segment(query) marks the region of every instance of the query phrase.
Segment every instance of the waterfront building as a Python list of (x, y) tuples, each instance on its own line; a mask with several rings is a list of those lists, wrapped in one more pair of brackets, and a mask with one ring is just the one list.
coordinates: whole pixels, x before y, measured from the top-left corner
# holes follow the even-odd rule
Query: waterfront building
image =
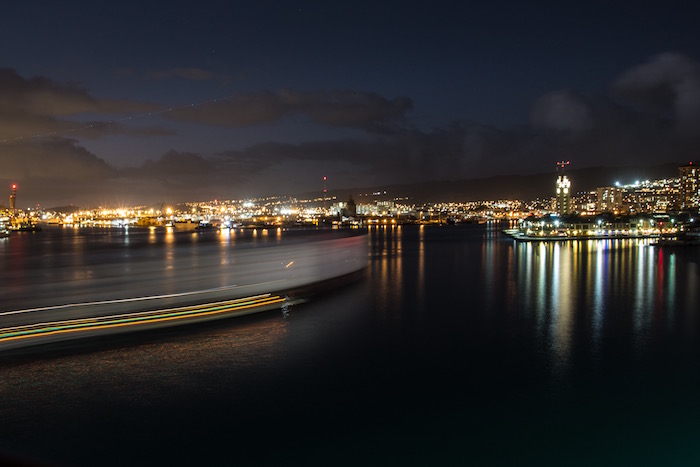
[(588, 216), (595, 215), (597, 206), (597, 193), (596, 189), (591, 191), (577, 193), (571, 197), (571, 207), (572, 213)]
[(371, 204), (355, 204), (356, 215), (373, 216), (395, 216), (397, 213), (397, 208), (394, 201), (376, 201)]
[(683, 209), (696, 208), (700, 206), (700, 167), (699, 167), (691, 162), (688, 165), (679, 167), (678, 170), (680, 181), (680, 190), (681, 206)]
[(599, 187), (597, 189), (596, 212), (601, 213), (608, 212), (617, 214), (623, 211), (623, 189), (616, 187)]
[(375, 215), (377, 214), (376, 205), (363, 203), (364, 204), (360, 204), (356, 205), (356, 214), (366, 216), (371, 215)]
[(396, 209), (394, 201), (376, 201), (377, 210), (380, 215), (396, 215)]
[(519, 240), (544, 240), (630, 238), (639, 238), (658, 237), (664, 235), (675, 235), (690, 228), (691, 223), (665, 215), (626, 216), (617, 216), (605, 213), (594, 217), (571, 215), (564, 218), (550, 215), (539, 217), (532, 216), (518, 221), (518, 227), (514, 229), (508, 229), (504, 232)]
[(676, 178), (666, 179), (638, 181), (629, 185), (616, 185), (622, 192), (622, 205), (625, 209), (620, 212), (626, 212), (630, 214), (651, 213), (664, 213), (677, 210), (681, 208), (680, 192), (680, 179)]
[(346, 208), (347, 204), (347, 203), (340, 201), (335, 203), (331, 204), (330, 209), (329, 211), (331, 215), (337, 216), (341, 215)]

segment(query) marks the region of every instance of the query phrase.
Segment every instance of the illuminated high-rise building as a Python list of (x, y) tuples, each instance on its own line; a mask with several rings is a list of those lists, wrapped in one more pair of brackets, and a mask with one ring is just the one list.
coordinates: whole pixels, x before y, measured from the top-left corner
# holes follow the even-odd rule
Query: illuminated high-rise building
[(565, 173), (565, 167), (571, 163), (568, 161), (557, 162), (556, 198), (556, 210), (559, 215), (571, 214), (571, 182)]
[(616, 187), (599, 187), (596, 191), (597, 194), (596, 199), (596, 211), (600, 213), (605, 212), (612, 212), (616, 214), (622, 210), (623, 189)]
[(696, 165), (691, 162), (689, 164), (678, 168), (680, 181), (680, 195), (681, 207), (684, 209), (700, 207), (700, 166)]
[(12, 191), (11, 191), (9, 200), (10, 204), (10, 211), (14, 214), (16, 207), (16, 188), (17, 188), (16, 184), (12, 184), (11, 189), (12, 187)]

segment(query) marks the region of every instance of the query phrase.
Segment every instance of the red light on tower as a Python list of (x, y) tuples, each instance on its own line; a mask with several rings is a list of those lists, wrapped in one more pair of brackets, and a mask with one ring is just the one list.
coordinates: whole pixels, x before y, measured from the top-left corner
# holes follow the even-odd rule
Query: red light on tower
[(566, 166), (570, 165), (570, 161), (565, 161), (561, 160), (563, 161), (557, 161), (556, 163), (557, 167), (557, 171), (564, 171), (566, 167)]
[(13, 214), (16, 208), (16, 190), (17, 186), (16, 184), (12, 184), (12, 190), (10, 196), (10, 210), (11, 210)]

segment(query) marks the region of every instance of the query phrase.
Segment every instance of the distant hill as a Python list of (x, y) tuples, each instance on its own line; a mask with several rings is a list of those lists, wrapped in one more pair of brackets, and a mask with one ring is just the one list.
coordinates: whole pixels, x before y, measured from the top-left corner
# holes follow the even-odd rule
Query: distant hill
[(80, 211), (80, 207), (71, 205), (69, 206), (58, 206), (47, 209), (49, 211), (66, 214), (71, 214)]
[[(552, 172), (524, 175), (506, 175), (475, 179), (429, 182), (333, 190), (329, 190), (328, 194), (344, 202), (351, 194), (359, 204), (366, 199), (364, 194), (373, 199), (393, 199), (399, 197), (409, 197), (412, 202), (433, 202), (454, 201), (458, 202), (482, 200), (511, 199), (532, 200), (538, 198), (553, 196), (556, 173)], [(567, 174), (571, 180), (573, 192), (589, 191), (602, 186), (610, 186), (619, 181), (624, 184), (632, 183), (637, 180), (651, 180), (677, 177), (679, 164), (665, 164), (656, 166), (642, 167), (593, 167), (568, 170)], [(317, 198), (320, 193), (305, 193), (298, 196), (309, 198)], [(379, 191), (381, 195), (371, 196)]]

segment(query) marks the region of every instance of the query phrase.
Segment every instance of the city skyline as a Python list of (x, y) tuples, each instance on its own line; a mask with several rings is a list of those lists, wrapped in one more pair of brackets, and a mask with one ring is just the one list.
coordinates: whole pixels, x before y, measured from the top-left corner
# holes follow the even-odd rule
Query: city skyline
[(321, 191), (323, 175), (334, 189), (551, 171), (554, 160), (576, 160), (576, 166), (684, 164), (700, 155), (700, 41), (695, 26), (681, 8), (649, 9), (639, 6), (632, 12), (606, 11), (591, 3), (571, 8), (552, 4), (479, 6), (468, 12), (448, 2), (405, 8), (360, 4), (330, 7), (309, 2), (282, 7), (246, 3), (233, 6), (138, 5), (128, 2), (117, 7), (38, 4), (11, 6), (2, 20), (3, 49), (0, 73), (0, 183), (20, 185), (22, 204), (136, 204)]
[(170, 204), (111, 207), (107, 206), (91, 207), (69, 206), (21, 210), (15, 208), (16, 190), (11, 191), (9, 209), (0, 209), (0, 227), (3, 220), (11, 222), (13, 230), (39, 225), (70, 225), (94, 227), (140, 227), (174, 226), (174, 222), (185, 223), (190, 230), (199, 229), (246, 227), (274, 228), (315, 225), (356, 226), (378, 224), (448, 224), (540, 218), (555, 228), (565, 224), (629, 219), (650, 218), (694, 223), (700, 201), (700, 172), (695, 164), (678, 167), (678, 177), (640, 180), (627, 184), (619, 183), (574, 192), (566, 171), (569, 161), (559, 161), (553, 195), (529, 199), (505, 197), (464, 201), (419, 201), (410, 197), (397, 197), (386, 191), (353, 195), (343, 198), (324, 191), (308, 198), (285, 196), (197, 201)]

